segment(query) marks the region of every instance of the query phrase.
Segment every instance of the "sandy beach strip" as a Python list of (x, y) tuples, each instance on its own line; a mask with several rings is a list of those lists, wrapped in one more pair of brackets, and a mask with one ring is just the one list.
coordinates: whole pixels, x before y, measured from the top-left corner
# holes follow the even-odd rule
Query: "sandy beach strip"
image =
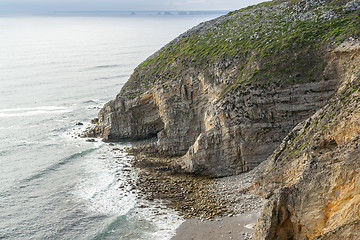
[(177, 229), (176, 234), (171, 240), (218, 240), (222, 239), (243, 240), (247, 240), (251, 239), (254, 232), (254, 227), (259, 216), (259, 213), (253, 212), (249, 212), (232, 217), (225, 217), (219, 220), (209, 221), (204, 221), (195, 219), (191, 219), (187, 220)]

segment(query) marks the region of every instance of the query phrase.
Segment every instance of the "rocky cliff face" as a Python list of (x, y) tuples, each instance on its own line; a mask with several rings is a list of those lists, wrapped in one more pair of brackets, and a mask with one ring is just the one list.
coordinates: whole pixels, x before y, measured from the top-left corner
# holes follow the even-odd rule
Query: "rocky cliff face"
[(99, 114), (98, 126), (88, 132), (87, 136), (100, 136), (106, 141), (115, 141), (125, 139), (144, 140), (151, 139), (141, 144), (140, 150), (146, 153), (180, 157), (182, 169), (189, 172), (214, 176), (225, 176), (247, 171), (266, 159), (279, 145), (282, 140), (295, 125), (309, 117), (326, 104), (330, 97), (337, 91), (343, 72), (337, 67), (338, 61), (333, 51), (333, 46), (351, 36), (358, 36), (360, 27), (357, 10), (347, 9), (345, 5), (347, 1), (275, 1), (243, 9), (195, 27), (177, 38), (145, 61), (136, 69), (115, 100), (106, 104)]
[(360, 68), (360, 41), (351, 41), (343, 44), (333, 51), (333, 63), (342, 79), (335, 94), (326, 105), (309, 118), (295, 127), (267, 161), (267, 170), (259, 177), (253, 186), (259, 194), (270, 199), (258, 222), (256, 239), (359, 239), (360, 207)]

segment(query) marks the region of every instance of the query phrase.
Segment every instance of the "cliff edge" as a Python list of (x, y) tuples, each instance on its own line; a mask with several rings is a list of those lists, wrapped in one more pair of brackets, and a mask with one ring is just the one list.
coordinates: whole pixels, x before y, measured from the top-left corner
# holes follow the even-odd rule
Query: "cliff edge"
[(298, 124), (311, 116), (327, 104), (328, 100), (336, 94), (346, 79), (341, 65), (338, 61), (343, 61), (342, 55), (336, 54), (336, 47), (347, 39), (359, 38), (360, 32), (358, 1), (295, 0), (267, 2), (236, 11), (208, 22), (203, 23), (181, 35), (139, 65), (116, 98), (105, 105), (99, 114), (96, 127), (85, 134), (89, 136), (100, 136), (106, 141), (115, 141), (127, 139), (144, 140), (138, 147), (142, 152), (178, 158), (182, 169), (187, 172), (213, 176), (227, 176), (247, 171), (267, 159), (280, 144), (285, 136)]
[(332, 51), (343, 80), (340, 84), (335, 94), (324, 107), (317, 111), (314, 115), (297, 125), (274, 152), (265, 163), (267, 168), (254, 182), (252, 188), (256, 192), (269, 200), (260, 217), (257, 226), (256, 239), (360, 239), (360, 148), (360, 41), (347, 41)]

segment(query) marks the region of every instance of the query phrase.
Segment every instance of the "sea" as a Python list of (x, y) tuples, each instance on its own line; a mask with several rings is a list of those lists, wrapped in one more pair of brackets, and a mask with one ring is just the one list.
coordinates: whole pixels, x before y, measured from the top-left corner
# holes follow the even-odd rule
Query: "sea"
[(220, 16), (220, 13), (203, 14), (147, 14), (64, 13), (56, 14), (0, 16), (0, 239), (127, 239), (170, 239), (183, 220), (175, 211), (167, 208), (160, 200), (148, 201), (141, 198), (134, 186), (137, 176), (137, 171), (131, 167), (131, 157), (126, 151), (132, 143), (105, 143), (98, 139), (94, 142), (88, 142), (79, 136), (90, 124), (90, 120), (96, 117), (100, 109), (105, 103), (114, 98), (133, 71), (135, 67), (168, 42), (198, 23)]

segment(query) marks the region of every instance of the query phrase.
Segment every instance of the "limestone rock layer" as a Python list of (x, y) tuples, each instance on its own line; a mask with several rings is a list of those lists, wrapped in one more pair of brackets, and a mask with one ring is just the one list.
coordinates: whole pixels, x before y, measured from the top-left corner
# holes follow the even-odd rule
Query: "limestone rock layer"
[[(324, 1), (273, 1), (233, 12), (195, 27), (174, 40), (138, 66), (115, 100), (111, 101), (105, 105), (99, 114), (97, 126), (88, 132), (86, 136), (100, 136), (106, 141), (133, 140), (144, 140), (138, 149), (146, 153), (180, 157), (180, 167), (187, 172), (215, 176), (226, 176), (248, 171), (269, 157), (280, 144), (283, 138), (299, 123), (311, 116), (319, 109), (326, 105), (327, 101), (338, 91), (338, 86), (343, 80), (342, 61), (348, 61), (347, 56), (335, 52), (336, 41), (342, 41), (338, 36), (352, 34), (358, 23), (347, 24), (356, 14), (353, 9), (346, 10), (345, 5), (346, 1), (338, 1), (338, 6), (328, 4)], [(341, 24), (336, 32), (330, 31), (332, 24)]]
[(258, 221), (256, 239), (359, 239), (360, 203), (360, 42), (347, 42), (335, 49), (334, 53), (337, 57), (337, 65), (341, 71), (342, 80), (335, 94), (324, 107), (319, 110), (312, 116), (295, 127), (291, 133), (287, 136), (267, 161), (267, 169), (256, 181), (253, 186), (257, 193), (270, 199)]

